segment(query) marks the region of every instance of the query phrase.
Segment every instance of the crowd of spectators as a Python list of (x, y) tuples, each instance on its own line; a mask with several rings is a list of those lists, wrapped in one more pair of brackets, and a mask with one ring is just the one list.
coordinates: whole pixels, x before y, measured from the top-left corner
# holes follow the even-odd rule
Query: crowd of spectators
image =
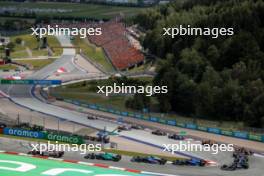
[(102, 35), (98, 35), (90, 36), (88, 37), (90, 41), (91, 42), (98, 46), (103, 47), (106, 53), (110, 59), (113, 65), (119, 70), (123, 70), (132, 67), (137, 64), (143, 62), (144, 59), (144, 55), (138, 50), (133, 46), (130, 43), (126, 36), (127, 35), (126, 30), (126, 29), (123, 23), (114, 21), (111, 21), (103, 23), (99, 23), (97, 27), (101, 27), (102, 31)]

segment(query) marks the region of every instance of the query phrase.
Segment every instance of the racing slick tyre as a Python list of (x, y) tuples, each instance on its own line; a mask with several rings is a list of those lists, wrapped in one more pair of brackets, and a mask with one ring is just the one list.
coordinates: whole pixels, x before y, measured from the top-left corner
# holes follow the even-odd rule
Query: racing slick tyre
[(87, 155), (83, 158), (88, 159), (95, 159), (96, 157), (94, 153), (92, 153)]
[(122, 156), (121, 155), (117, 155), (115, 159), (114, 160), (115, 162), (119, 162), (121, 160)]
[(167, 162), (167, 160), (165, 159), (161, 159), (159, 163), (161, 165), (165, 165)]

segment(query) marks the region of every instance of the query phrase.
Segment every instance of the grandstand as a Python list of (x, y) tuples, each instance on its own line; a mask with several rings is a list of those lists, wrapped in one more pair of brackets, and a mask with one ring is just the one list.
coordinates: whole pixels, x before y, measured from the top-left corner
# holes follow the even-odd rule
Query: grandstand
[(96, 23), (92, 22), (88, 22), (66, 23), (59, 23), (49, 24), (50, 26), (55, 28), (56, 26), (64, 28), (64, 27), (73, 28), (91, 28), (89, 27), (97, 28), (101, 28), (102, 32), (102, 35), (89, 35), (88, 38), (89, 41), (99, 47), (103, 48), (107, 56), (110, 60), (113, 66), (118, 70), (125, 70), (132, 67), (137, 65), (143, 63), (144, 59), (144, 55), (130, 43), (130, 41), (127, 36), (126, 28), (124, 24), (116, 20), (112, 20), (112, 21)]
[(129, 41), (126, 36), (126, 29), (123, 23), (114, 21), (108, 21), (110, 22), (100, 23), (96, 26), (102, 28), (102, 35), (97, 35), (89, 36), (88, 38), (91, 42), (100, 47), (102, 47), (115, 68), (119, 70), (124, 70), (128, 68), (132, 67), (143, 62), (144, 61), (144, 57), (142, 53), (131, 45)]

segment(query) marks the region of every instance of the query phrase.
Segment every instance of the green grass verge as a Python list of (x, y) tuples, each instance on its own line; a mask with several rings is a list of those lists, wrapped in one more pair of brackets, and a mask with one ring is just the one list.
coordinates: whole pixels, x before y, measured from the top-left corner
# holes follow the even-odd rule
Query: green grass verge
[(161, 155), (152, 154), (148, 154), (137, 152), (128, 151), (113, 149), (103, 149), (104, 152), (114, 153), (117, 154), (129, 156), (133, 157), (136, 156), (155, 156), (161, 158), (167, 159), (168, 161), (181, 160), (186, 160), (186, 158), (178, 157), (172, 157)]
[[(112, 108), (124, 111), (136, 111), (134, 110), (126, 107), (125, 104), (126, 101), (134, 95), (112, 95), (106, 96), (103, 94), (96, 94), (97, 90), (96, 86), (113, 85), (113, 84), (112, 80), (108, 80), (87, 81), (85, 83), (81, 82), (65, 86), (61, 86), (57, 87), (51, 89), (51, 94), (54, 96), (59, 97), (63, 97), (69, 99), (79, 100), (87, 103), (91, 103), (100, 105), (104, 106), (108, 108)], [(141, 78), (136, 78), (146, 82), (151, 82), (152, 78), (148, 77), (143, 77)], [(155, 96), (154, 98), (153, 96), (151, 101), (155, 104)]]
[(14, 46), (12, 53), (11, 51), (11, 57), (14, 58), (25, 58), (29, 57), (27, 52), (26, 51), (26, 47), (19, 44), (16, 44), (15, 42), (16, 38), (21, 38), (22, 40), (22, 37), (18, 36), (13, 36), (10, 38), (11, 42), (15, 44), (15, 48)]
[[(103, 106), (107, 108), (111, 108), (122, 111), (134, 112), (141, 113), (141, 112), (126, 107), (125, 104), (126, 100), (131, 96), (118, 95), (112, 96), (111, 95), (107, 97), (104, 95), (96, 94), (96, 91), (91, 91), (90, 88), (91, 85), (96, 85), (100, 86), (105, 85), (109, 85), (109, 80), (97, 80), (96, 82), (92, 81), (93, 82), (87, 81), (85, 85), (83, 82), (72, 84), (66, 86), (62, 86), (51, 89), (51, 94), (54, 96), (62, 97), (66, 99), (77, 100), (87, 103), (91, 103), (96, 104)], [(176, 120), (181, 123), (195, 123), (200, 126), (211, 127), (215, 127), (220, 128), (224, 130), (238, 130), (243, 127), (243, 123), (239, 123), (230, 121), (225, 121), (221, 122), (208, 120), (196, 117), (189, 117), (183, 116), (173, 113), (169, 113), (165, 114), (152, 112), (150, 113), (144, 114), (144, 116), (148, 116), (161, 117), (168, 120)], [(151, 97), (151, 109), (158, 109), (158, 103), (156, 97)], [(142, 77), (140, 80), (151, 81), (151, 78), (147, 77)]]
[[(55, 9), (66, 10), (66, 11), (61, 13), (59, 12), (46, 11), (38, 12), (36, 16), (54, 17), (79, 17), (86, 18), (105, 19), (109, 19), (119, 15), (121, 13), (127, 16), (135, 15), (136, 14), (143, 10), (145, 8), (128, 7), (112, 6), (106, 5), (84, 4), (77, 3), (49, 2), (28, 2), (24, 3), (16, 2), (4, 1), (0, 1), (0, 7), (11, 7), (9, 6), (15, 7), (26, 8), (35, 9), (33, 8), (40, 9)], [(16, 15), (20, 15), (24, 13), (17, 11)]]
[[(60, 43), (55, 36), (48, 36), (47, 38), (48, 44), (50, 48), (54, 47), (61, 46)], [(63, 49), (64, 48), (54, 48), (52, 49), (53, 51), (53, 56), (58, 56), (62, 55)]]
[[(21, 35), (16, 35), (11, 37), (11, 41), (16, 45), (11, 53), (11, 57), (14, 58), (28, 58), (29, 56), (27, 52), (26, 53), (26, 48), (28, 48), (32, 51), (32, 55), (33, 57), (42, 56), (47, 56), (48, 54), (47, 50), (45, 49), (38, 49), (38, 43), (37, 39), (33, 36), (29, 34), (25, 34)], [(18, 38), (22, 39), (23, 42), (24, 40), (24, 45), (19, 44), (15, 43), (15, 40)]]
[[(85, 55), (87, 57), (92, 61), (100, 65), (101, 65), (102, 69), (103, 67), (105, 71), (110, 72), (114, 71), (114, 69), (112, 65), (108, 60), (108, 59), (105, 54), (102, 48), (96, 46), (90, 43), (88, 40), (79, 38), (80, 37), (75, 37), (74, 41), (73, 39), (73, 44), (76, 46), (80, 47), (82, 51)], [(87, 41), (84, 41), (85, 40)]]
[(45, 67), (45, 66), (50, 64), (56, 60), (54, 59), (33, 59), (35, 60), (31, 59), (26, 59), (24, 60), (18, 60), (15, 62), (19, 63), (29, 65), (33, 67), (33, 69), (37, 70), (42, 68)]
[(133, 73), (143, 72), (148, 70), (150, 68), (151, 64), (149, 63), (145, 64), (143, 64), (137, 67), (135, 67), (133, 68), (128, 70), (128, 72)]
[(4, 65), (0, 65), (0, 70), (13, 70), (17, 69), (17, 66), (10, 64), (6, 64)]
[(92, 93), (77, 93), (79, 92), (65, 90), (65, 92), (56, 92), (56, 96), (63, 97), (69, 99), (79, 100), (86, 103), (91, 103), (101, 105), (105, 107), (118, 109), (124, 111), (131, 111), (131, 109), (126, 108), (125, 105), (125, 101), (126, 101), (128, 97), (132, 97), (130, 96), (125, 97), (123, 96), (116, 96), (110, 97), (112, 96), (106, 97), (101, 95), (97, 95)]
[(23, 50), (18, 50), (16, 47), (14, 52), (11, 52), (11, 57), (14, 58), (25, 58), (29, 57), (27, 52), (25, 51), (27, 50), (21, 49)]
[[(11, 57), (14, 58), (28, 58), (30, 57), (27, 51), (26, 52), (26, 48), (28, 48), (31, 50), (32, 54), (33, 57), (42, 56), (47, 56), (48, 54), (47, 49), (38, 49), (38, 43), (37, 39), (33, 36), (29, 34), (25, 34), (21, 35), (17, 35), (11, 36), (11, 42), (12, 42), (16, 45), (11, 53)], [(48, 43), (50, 47), (56, 46), (60, 46), (60, 44), (58, 40), (57, 40), (55, 36), (48, 36)], [(62, 54), (63, 50), (62, 48), (54, 48), (54, 55), (52, 56), (59, 56)], [(24, 41), (24, 45), (20, 44), (18, 44), (15, 42), (17, 38), (23, 39), (21, 40)]]

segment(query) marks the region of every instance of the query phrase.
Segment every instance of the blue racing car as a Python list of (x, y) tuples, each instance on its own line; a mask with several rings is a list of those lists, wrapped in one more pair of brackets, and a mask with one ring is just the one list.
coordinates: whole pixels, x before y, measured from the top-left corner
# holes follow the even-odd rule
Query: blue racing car
[(158, 164), (162, 165), (166, 164), (167, 160), (166, 159), (153, 156), (147, 156), (145, 157), (138, 156), (134, 157), (130, 160), (133, 162), (139, 162), (153, 164)]
[(173, 161), (173, 163), (171, 164), (176, 165), (182, 165), (197, 166), (205, 166), (206, 162), (205, 160), (196, 159), (192, 158), (193, 159), (183, 160), (177, 160)]

